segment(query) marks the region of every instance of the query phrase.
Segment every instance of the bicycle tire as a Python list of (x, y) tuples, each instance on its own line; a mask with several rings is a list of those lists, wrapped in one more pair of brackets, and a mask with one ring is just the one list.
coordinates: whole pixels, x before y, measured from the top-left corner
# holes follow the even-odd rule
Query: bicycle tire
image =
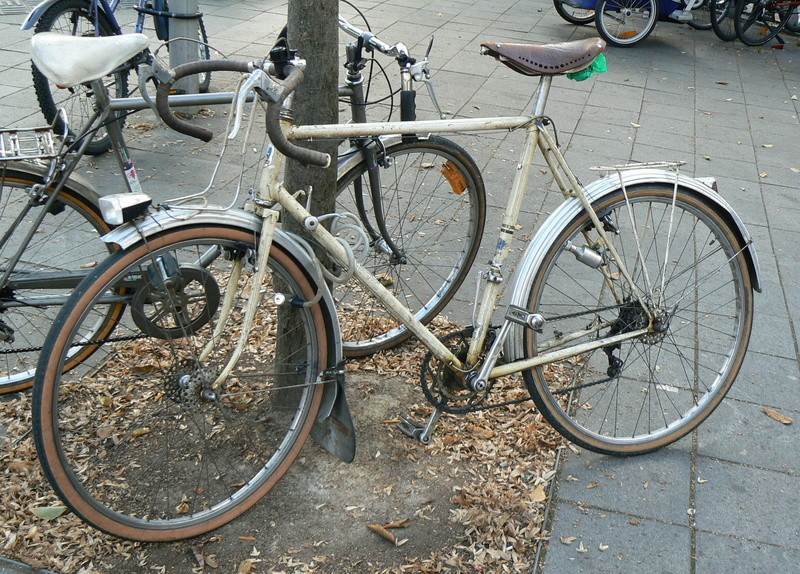
[(736, 33), (740, 41), (749, 46), (759, 46), (765, 44), (776, 37), (784, 27), (794, 6), (779, 5), (771, 0), (757, 0), (753, 1), (743, 0), (736, 0), (734, 15), (734, 21)]
[(575, 25), (584, 25), (592, 23), (594, 20), (594, 9), (585, 9), (573, 6), (563, 0), (553, 0), (554, 7), (559, 16), (566, 21)]
[(629, 47), (637, 44), (649, 36), (655, 27), (658, 20), (659, 8), (658, 0), (599, 0), (595, 9), (595, 23), (599, 34), (608, 44), (619, 47)]
[[(221, 386), (212, 385), (238, 340), (244, 303), (253, 283), (254, 230), (211, 225), (178, 227), (113, 254), (77, 288), (59, 314), (45, 344), (34, 387), (33, 420), (35, 442), (45, 474), (67, 507), (92, 526), (118, 537), (143, 541), (165, 541), (197, 536), (235, 519), (264, 496), (287, 471), (305, 442), (316, 419), (324, 389), (318, 376), (326, 365), (328, 349), (326, 318), (320, 306), (279, 305), (279, 292), (288, 302), (311, 299), (315, 291), (305, 269), (276, 243), (272, 247), (259, 310), (239, 360)], [(122, 293), (130, 311), (92, 358), (70, 373), (62, 374), (63, 354), (82, 339), (84, 326)], [(220, 310), (229, 301), (232, 310), (226, 325), (218, 325)], [(231, 300), (218, 300), (230, 280), (235, 286)], [(240, 276), (235, 276), (234, 261), (244, 266)], [(283, 356), (275, 345), (287, 345)]]
[[(90, 85), (80, 85), (65, 89), (56, 87), (33, 63), (31, 64), (34, 88), (40, 108), (47, 122), (51, 123), (56, 122), (56, 131), (61, 134), (64, 130), (63, 124), (58, 118), (58, 107), (63, 107), (67, 116), (69, 131), (72, 137), (82, 134), (94, 112), (94, 96)], [(48, 8), (39, 19), (35, 28), (35, 33), (49, 31), (72, 35), (95, 36), (95, 27), (90, 14), (90, 3), (86, 0), (60, 0)], [(107, 76), (105, 82), (111, 97), (124, 98), (128, 96), (128, 70), (121, 70)], [(111, 149), (112, 143), (104, 128), (100, 128), (97, 134), (84, 153), (91, 155), (103, 154)], [(105, 13), (101, 11), (98, 15), (99, 36), (114, 36), (113, 27)], [(118, 122), (125, 122), (121, 117)]]
[(712, 29), (710, 10), (710, 4), (714, 0), (701, 0), (692, 8), (691, 12), (693, 19), (686, 23), (691, 27), (700, 30), (708, 30)]
[[(738, 373), (748, 345), (753, 313), (752, 286), (741, 244), (726, 215), (690, 191), (679, 187), (673, 199), (673, 184), (657, 183), (627, 186), (628, 201), (621, 189), (599, 200), (595, 208), (613, 239), (616, 249), (646, 300), (655, 302), (661, 328), (646, 335), (525, 372), (524, 377), (537, 408), (558, 431), (578, 445), (597, 452), (614, 455), (636, 455), (650, 452), (676, 441), (697, 427), (721, 402)], [(525, 355), (534, 357), (539, 349), (557, 350), (568, 346), (634, 330), (650, 324), (645, 313), (632, 295), (608, 253), (598, 269), (582, 263), (564, 245), (569, 240), (576, 246), (596, 246), (599, 237), (585, 212), (566, 224), (552, 242), (534, 275), (528, 298), (529, 309), (544, 316), (546, 323), (541, 331), (525, 330)]]
[(735, 40), (737, 37), (734, 18), (735, 0), (711, 0), (709, 6), (712, 28), (719, 39), (728, 42)]
[[(14, 338), (0, 343), (0, 394), (23, 390), (32, 387), (36, 362), (44, 340), (61, 305), (78, 281), (71, 284), (55, 285), (56, 277), (64, 272), (79, 273), (108, 256), (112, 248), (98, 238), (110, 230), (110, 226), (104, 222), (97, 206), (97, 198), (69, 182), (58, 194), (58, 198), (27, 246), (9, 279), (0, 289), (0, 327)], [(0, 165), (0, 216), (3, 222), (2, 237), (31, 199), (29, 192), (33, 186), (42, 182), (44, 169), (25, 164)], [(6, 240), (0, 239), (0, 270), (8, 269), (35, 217), (40, 214), (41, 206), (32, 209), (19, 224), (15, 233)], [(65, 364), (65, 368), (71, 369), (82, 360), (83, 350), (76, 350)], [(106, 321), (97, 325), (97, 334), (112, 327), (115, 319), (111, 314)], [(30, 280), (37, 273), (41, 274), (39, 284)]]
[[(479, 248), (485, 221), (486, 204), (484, 183), (477, 165), (465, 150), (450, 140), (432, 136), (426, 139), (392, 145), (385, 151), (383, 165), (380, 171), (384, 217), (391, 238), (402, 251), (405, 261), (397, 261), (374, 237), (365, 266), (408, 306), (420, 321), (427, 323), (435, 317), (453, 297), (468, 274)], [(352, 281), (335, 287), (333, 293), (339, 313), (345, 354), (351, 357), (362, 356), (393, 347), (409, 338), (411, 334), (406, 327), (393, 319), (377, 300)], [(370, 209), (368, 169), (365, 162), (361, 162), (338, 179), (337, 211), (353, 212), (377, 230), (374, 207)], [(360, 214), (356, 199), (357, 195), (366, 196), (366, 206)]]

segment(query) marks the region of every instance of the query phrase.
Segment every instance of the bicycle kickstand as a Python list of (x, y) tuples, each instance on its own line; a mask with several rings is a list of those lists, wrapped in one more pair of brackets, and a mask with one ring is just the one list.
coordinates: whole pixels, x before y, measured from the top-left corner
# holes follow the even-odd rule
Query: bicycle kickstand
[(421, 424), (403, 415), (398, 425), (401, 431), (409, 437), (419, 441), (425, 445), (429, 444), (435, 427), (443, 411), (439, 409), (435, 409), (426, 424)]

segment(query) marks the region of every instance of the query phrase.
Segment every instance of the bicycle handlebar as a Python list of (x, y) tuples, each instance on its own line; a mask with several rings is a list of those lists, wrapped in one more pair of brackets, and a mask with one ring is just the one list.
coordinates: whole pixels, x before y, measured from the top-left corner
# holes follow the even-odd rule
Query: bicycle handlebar
[(367, 45), (391, 57), (395, 58), (402, 63), (408, 62), (414, 64), (413, 59), (411, 59), (408, 50), (404, 44), (400, 43), (394, 45), (390, 45), (382, 41), (370, 32), (365, 32), (354, 26), (341, 16), (338, 16), (338, 25), (342, 31), (355, 38), (362, 38)]
[[(262, 94), (266, 92), (274, 94), (281, 92), (275, 101), (268, 101), (266, 116), (267, 132), (274, 147), (288, 158), (294, 159), (305, 165), (313, 165), (327, 168), (332, 160), (328, 154), (298, 146), (288, 141), (281, 128), (280, 115), (283, 102), (299, 86), (303, 79), (303, 70), (291, 64), (284, 67), (286, 77), (282, 82), (264, 73), (266, 80), (270, 85), (259, 90)], [(170, 108), (168, 98), (170, 90), (175, 81), (189, 75), (206, 72), (229, 71), (247, 73), (262, 67), (259, 63), (229, 60), (207, 60), (187, 63), (175, 67), (172, 71), (172, 76), (160, 82), (157, 89), (156, 108), (160, 116), (169, 127), (183, 134), (208, 142), (213, 138), (213, 131), (177, 118)], [(267, 90), (277, 86), (283, 89), (277, 90)]]
[(176, 66), (172, 71), (172, 77), (161, 81), (158, 85), (156, 97), (156, 109), (159, 115), (166, 124), (174, 130), (209, 143), (213, 137), (213, 132), (206, 128), (192, 124), (176, 117), (169, 106), (168, 97), (174, 82), (184, 77), (194, 74), (219, 71), (250, 72), (252, 68), (250, 63), (241, 61), (227, 60), (201, 60)]

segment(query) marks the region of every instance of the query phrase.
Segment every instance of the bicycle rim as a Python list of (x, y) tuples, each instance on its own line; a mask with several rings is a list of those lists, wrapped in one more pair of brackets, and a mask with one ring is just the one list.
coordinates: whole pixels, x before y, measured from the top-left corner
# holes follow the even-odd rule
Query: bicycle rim
[[(748, 343), (752, 319), (752, 291), (739, 241), (724, 219), (698, 197), (679, 189), (673, 204), (672, 185), (653, 185), (628, 188), (629, 203), (620, 191), (604, 200), (596, 208), (613, 237), (614, 245), (648, 304), (655, 310), (658, 328), (647, 334), (524, 373), (534, 401), (554, 427), (581, 446), (603, 453), (628, 455), (648, 452), (680, 439), (704, 420), (724, 397), (740, 368)], [(578, 216), (553, 242), (539, 270), (529, 298), (529, 309), (543, 315), (547, 322), (541, 333), (526, 332), (526, 352), (530, 357), (544, 351), (590, 341), (647, 327), (650, 320), (607, 253), (599, 270), (584, 264), (563, 247), (566, 240), (577, 246), (596, 246), (598, 236), (586, 215)]]
[(642, 41), (653, 31), (658, 19), (658, 4), (656, 0), (600, 0), (596, 6), (595, 22), (599, 33), (609, 44), (620, 47), (627, 47), (632, 46)]
[[(447, 140), (433, 137), (414, 143), (396, 145), (387, 150), (383, 166), (379, 168), (385, 224), (391, 239), (401, 252), (401, 259), (388, 249), (379, 231), (372, 202), (366, 165), (362, 163), (340, 179), (336, 210), (354, 213), (375, 231), (364, 265), (425, 324), (434, 318), (454, 295), (469, 272), (480, 244), (485, 217), (485, 193), (481, 176), (471, 157), (462, 148)], [(353, 280), (334, 289), (334, 296), (340, 316), (345, 353), (349, 356), (360, 356), (394, 346), (410, 336), (410, 332), (389, 315), (378, 301)], [(363, 207), (359, 207), (358, 196), (363, 197)]]
[[(46, 344), (34, 393), (34, 426), (37, 449), (47, 477), (66, 505), (91, 525), (117, 536), (136, 540), (163, 541), (195, 536), (236, 518), (271, 489), (296, 458), (314, 423), (323, 392), (317, 376), (327, 353), (325, 323), (319, 305), (306, 309), (277, 305), (279, 292), (288, 301), (310, 298), (314, 293), (302, 269), (281, 249), (273, 247), (258, 315), (237, 364), (221, 384), (213, 384), (232, 354), (241, 328), (244, 300), (252, 289), (252, 232), (221, 227), (179, 229), (148, 240), (149, 248), (139, 245), (113, 256), (77, 289), (61, 313)], [(84, 326), (109, 303), (123, 296), (130, 311), (94, 355), (67, 375), (61, 375), (64, 353), (85, 341)], [(231, 285), (230, 312), (224, 325), (220, 320), (227, 286)]]
[[(78, 192), (64, 188), (27, 245), (7, 284), (0, 289), (0, 328), (5, 340), (0, 343), (0, 394), (29, 388), (32, 384), (38, 357), (45, 338), (61, 306), (80, 279), (70, 279), (68, 275), (81, 276), (108, 256), (112, 248), (98, 239), (111, 229), (103, 220), (96, 205)], [(42, 178), (24, 171), (0, 167), (0, 220), (2, 224), (0, 235), (4, 235), (31, 201), (30, 188)], [(0, 269), (6, 271), (12, 259), (23, 246), (24, 238), (43, 209), (40, 205), (31, 209), (5, 241), (0, 240)], [(95, 325), (98, 334), (114, 325), (116, 309), (110, 309), (110, 313)], [(83, 352), (74, 349), (64, 367), (69, 368), (80, 362)]]

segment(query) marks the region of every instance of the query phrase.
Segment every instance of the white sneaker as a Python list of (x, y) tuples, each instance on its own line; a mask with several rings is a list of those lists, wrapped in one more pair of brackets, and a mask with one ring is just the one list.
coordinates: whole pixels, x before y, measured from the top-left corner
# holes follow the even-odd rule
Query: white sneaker
[(685, 22), (692, 21), (693, 17), (690, 11), (678, 9), (672, 12), (669, 17), (673, 19), (681, 22)]

